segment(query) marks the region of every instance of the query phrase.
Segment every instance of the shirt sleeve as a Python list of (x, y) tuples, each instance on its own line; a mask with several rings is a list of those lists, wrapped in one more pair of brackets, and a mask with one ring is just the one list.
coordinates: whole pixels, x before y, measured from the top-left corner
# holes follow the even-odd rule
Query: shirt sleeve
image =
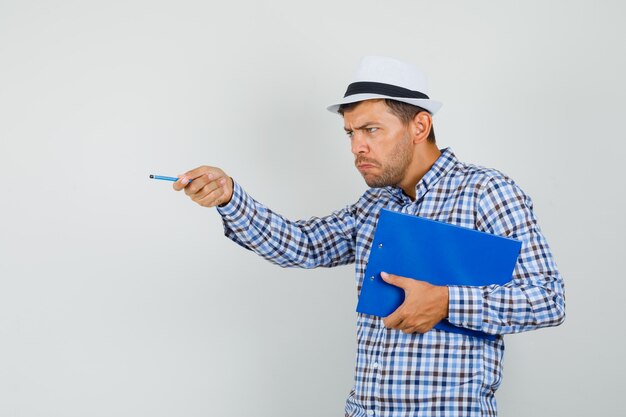
[(555, 263), (548, 245), (541, 232), (534, 214), (531, 200), (512, 180), (506, 179), (493, 179), (485, 189), (478, 203), (476, 225), (479, 230), (520, 240), (523, 244), (510, 282), (502, 286), (495, 285), (481, 287), (449, 286), (449, 321), (454, 325), (493, 334), (503, 334), (519, 332), (561, 324), (565, 317), (565, 305), (563, 281)]
[(282, 267), (299, 267), (304, 268), (329, 267), (353, 263), (355, 242), (354, 233), (354, 218), (352, 208), (348, 207), (321, 218), (314, 217), (308, 220), (290, 221), (272, 211), (249, 196), (238, 183), (234, 182), (233, 196), (228, 204), (217, 209), (222, 218), (225, 235), (241, 246), (254, 252), (268, 260)]

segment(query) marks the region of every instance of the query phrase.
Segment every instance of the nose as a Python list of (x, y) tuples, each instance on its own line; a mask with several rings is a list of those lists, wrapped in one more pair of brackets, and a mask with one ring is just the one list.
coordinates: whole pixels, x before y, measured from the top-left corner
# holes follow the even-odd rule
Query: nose
[(367, 143), (365, 139), (362, 134), (358, 131), (353, 133), (351, 140), (351, 150), (354, 155), (362, 154), (366, 154), (369, 150)]

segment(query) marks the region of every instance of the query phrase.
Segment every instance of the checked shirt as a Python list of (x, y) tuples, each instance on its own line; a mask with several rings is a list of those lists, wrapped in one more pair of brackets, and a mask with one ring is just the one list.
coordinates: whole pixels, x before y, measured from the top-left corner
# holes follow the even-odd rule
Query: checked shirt
[(386, 328), (380, 318), (359, 313), (357, 317), (357, 349), (354, 385), (346, 401), (345, 415), (352, 417), (378, 416), (382, 417), (497, 416), (495, 392), (500, 385), (504, 344), (502, 335), (557, 325), (564, 320), (564, 303), (563, 282), (534, 215), (531, 200), (510, 178), (495, 170), (462, 163), (448, 147), (417, 185), (415, 202), (406, 196), (399, 187), (369, 188), (357, 202), (325, 217), (296, 221), (287, 220), (254, 200), (236, 182), (231, 202), (217, 209), (223, 218), (225, 235), (240, 245), (283, 267), (313, 268), (355, 263), (357, 292), (360, 291), (379, 211), (384, 208), (521, 240), (522, 247), (511, 281), (503, 286), (468, 287), (449, 286), (449, 321), (455, 325), (496, 335), (495, 342), (434, 329), (424, 334), (409, 334)]

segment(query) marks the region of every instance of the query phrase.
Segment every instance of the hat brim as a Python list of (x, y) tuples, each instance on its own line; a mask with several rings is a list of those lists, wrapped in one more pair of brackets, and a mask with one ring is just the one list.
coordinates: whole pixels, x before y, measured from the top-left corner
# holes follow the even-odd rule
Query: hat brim
[(406, 103), (423, 108), (433, 115), (442, 107), (442, 103), (434, 100), (426, 99), (420, 99), (397, 97), (393, 97), (377, 94), (357, 94), (345, 97), (339, 102), (326, 107), (330, 112), (338, 114), (338, 110), (341, 105), (346, 104), (375, 99), (389, 99)]

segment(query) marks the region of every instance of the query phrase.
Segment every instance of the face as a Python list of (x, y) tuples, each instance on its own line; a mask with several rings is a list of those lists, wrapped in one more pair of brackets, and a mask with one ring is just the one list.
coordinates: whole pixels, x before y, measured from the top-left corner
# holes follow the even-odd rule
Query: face
[(413, 146), (408, 129), (397, 116), (391, 114), (383, 100), (368, 100), (362, 102), (353, 108), (344, 112), (344, 128), (351, 141), (351, 149), (355, 159), (355, 165), (362, 175), (368, 186), (377, 187), (394, 186), (400, 184), (406, 175), (413, 156)]

